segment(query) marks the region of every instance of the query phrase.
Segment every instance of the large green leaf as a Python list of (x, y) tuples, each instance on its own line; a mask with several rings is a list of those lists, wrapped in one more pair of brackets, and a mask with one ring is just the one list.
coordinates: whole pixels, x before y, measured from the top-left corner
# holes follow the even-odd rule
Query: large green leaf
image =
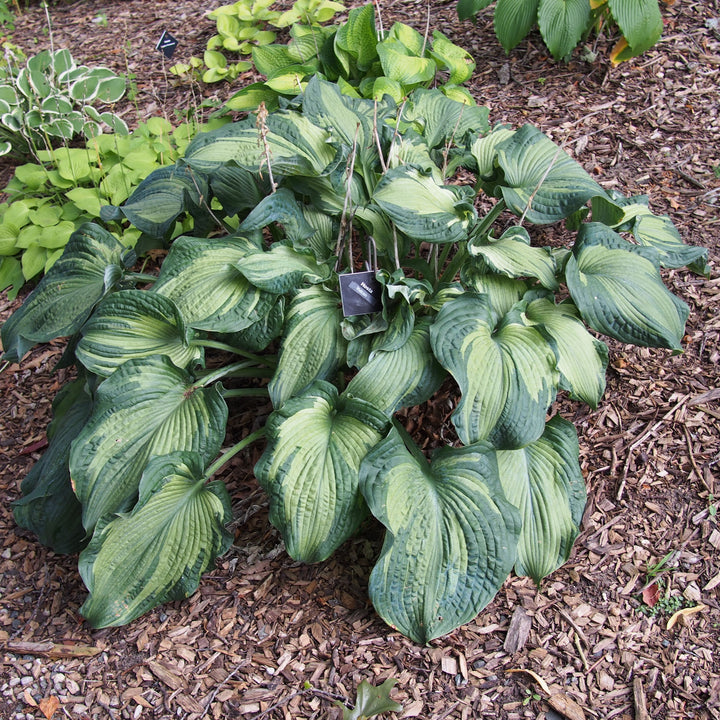
[(254, 173), (267, 173), (266, 142), (273, 174), (277, 176), (292, 175), (316, 176), (322, 174), (334, 159), (335, 151), (327, 142), (328, 132), (314, 125), (301, 114), (291, 111), (282, 111), (268, 115), (266, 123), (265, 142), (262, 137), (261, 128), (257, 127), (254, 118), (226, 125), (216, 130), (199, 134), (186, 149), (185, 161), (191, 168), (205, 172), (211, 172), (231, 162)]
[(133, 505), (142, 473), (148, 461), (155, 455), (163, 455), (183, 449), (199, 453), (208, 462), (217, 454), (224, 438), (227, 419), (227, 408), (219, 386), (201, 388), (187, 372), (174, 366), (165, 355), (126, 361), (99, 387), (92, 416), (73, 444), (70, 459), (70, 469), (76, 493), (83, 506), (83, 524), (89, 532), (103, 516), (128, 510)]
[(224, 553), (231, 544), (232, 536), (224, 527), (232, 518), (231, 502), (224, 484), (218, 480), (208, 483), (203, 475), (205, 457), (193, 452), (178, 452), (150, 460), (140, 482), (138, 503), (130, 513), (100, 522), (90, 543), (80, 556), (79, 570), (90, 595), (79, 610), (95, 628), (126, 624), (160, 603), (187, 598), (197, 589), (201, 574), (211, 568), (216, 557)]
[(333, 39), (335, 55), (345, 71), (345, 77), (350, 76), (352, 71), (356, 68), (364, 73), (378, 57), (377, 50), (378, 39), (375, 27), (375, 14), (373, 4), (367, 3), (361, 7), (350, 10), (347, 22), (340, 26)]
[(203, 361), (203, 349), (190, 343), (194, 336), (193, 330), (188, 329), (172, 300), (157, 293), (131, 289), (116, 292), (101, 301), (92, 316), (82, 329), (82, 336), (76, 347), (76, 356), (89, 371), (102, 376), (108, 376), (120, 365), (129, 359), (157, 355), (167, 355), (176, 366), (186, 368), (195, 363)]
[(541, 436), (544, 428), (546, 411), (555, 398), (559, 379), (554, 353), (539, 331), (525, 320), (517, 310), (509, 312), (497, 328), (495, 316), (485, 297), (468, 293), (446, 303), (440, 311), (430, 333), (433, 350), (438, 360), (454, 377), (461, 389), (462, 397), (452, 417), (461, 441), (467, 445), (488, 438), (497, 448), (510, 449), (521, 447)]
[(560, 386), (569, 391), (571, 397), (588, 403), (591, 407), (596, 408), (605, 390), (605, 372), (608, 361), (608, 350), (606, 345), (592, 336), (579, 318), (577, 310), (571, 303), (557, 304), (546, 298), (538, 298), (528, 304), (525, 312), (528, 319), (538, 324), (539, 328), (548, 338), (556, 354), (558, 370), (562, 373)]
[(414, 240), (438, 243), (458, 242), (466, 238), (469, 229), (475, 221), (477, 216), (470, 199), (460, 188), (440, 185), (429, 175), (424, 175), (415, 167), (401, 166), (388, 171), (375, 189), (372, 199), (391, 219), (401, 231)]
[(445, 375), (432, 353), (429, 340), (429, 328), (433, 319), (426, 317), (418, 318), (410, 337), (399, 348), (391, 350), (379, 350), (371, 354), (369, 361), (348, 384), (345, 395), (364, 399), (390, 416), (399, 408), (405, 406), (413, 406), (425, 401), (438, 389)]
[(86, 224), (73, 233), (63, 253), (18, 310), (3, 324), (1, 332), (4, 360), (17, 363), (33, 345), (77, 332), (91, 313), (94, 306), (104, 295), (114, 289), (122, 277), (125, 268), (134, 263), (134, 253), (128, 250), (107, 231), (94, 224)]
[(494, 27), (496, 36), (507, 54), (525, 37), (536, 22), (539, 0), (497, 0), (494, 15)]
[(457, 7), (457, 12), (460, 20), (469, 19), (482, 10), (491, 4), (494, 0), (458, 0)]
[(370, 577), (369, 592), (375, 609), (386, 622), (418, 643), (423, 644), (473, 619), (493, 598), (515, 562), (520, 523), (517, 511), (506, 501), (498, 479), (495, 457), (486, 443), (460, 448), (443, 448), (435, 453), (430, 465), (418, 451), (411, 454), (394, 428), (385, 440), (370, 452), (361, 466), (360, 487), (372, 513), (387, 529), (380, 557)]
[(92, 410), (93, 402), (87, 378), (82, 376), (63, 387), (53, 402), (53, 418), (47, 430), (49, 446), (24, 479), (21, 486), (23, 496), (12, 504), (15, 520), (18, 525), (36, 533), (41, 543), (50, 547), (58, 554), (73, 553), (82, 549), (85, 532), (82, 523), (82, 508), (72, 488), (68, 463), (71, 443), (82, 429)]
[(560, 60), (566, 58), (579, 43), (591, 20), (591, 10), (589, 0), (540, 0), (538, 10), (538, 25), (544, 41), (555, 59)]
[(404, 87), (412, 87), (431, 83), (437, 70), (437, 64), (432, 58), (420, 57), (415, 54), (401, 42), (388, 39), (378, 44), (377, 50), (383, 70), (384, 76), (399, 83)]
[(252, 241), (243, 237), (206, 239), (184, 236), (175, 240), (167, 257), (163, 263), (158, 281), (154, 284), (153, 291), (171, 299), (175, 304), (187, 325), (193, 328), (227, 333), (241, 330), (264, 318), (274, 303), (274, 296), (264, 292), (252, 285), (237, 268), (237, 263), (248, 255), (258, 251), (258, 246)]
[(541, 247), (531, 247), (529, 234), (525, 228), (511, 225), (500, 238), (474, 238), (468, 245), (469, 254), (481, 260), (491, 270), (511, 278), (519, 278), (524, 277), (537, 278), (544, 287), (554, 290), (559, 287), (555, 276), (556, 268), (554, 259), (549, 249)]
[(294, 297), (286, 314), (286, 323), (283, 342), (276, 371), (268, 387), (273, 406), (277, 408), (289, 398), (301, 391), (315, 379), (331, 379), (342, 363), (346, 352), (346, 344), (341, 331), (342, 312), (337, 294), (326, 290), (321, 286), (313, 286), (299, 291)]
[(634, 55), (638, 55), (653, 46), (659, 39), (662, 33), (663, 25), (658, 0), (607, 0), (613, 18), (619, 27)]
[(289, 553), (294, 559), (309, 562), (322, 561), (354, 533), (366, 514), (366, 508), (358, 488), (358, 473), (361, 461), (369, 449), (379, 441), (387, 423), (385, 414), (362, 399), (338, 397), (336, 387), (321, 380), (312, 384), (302, 395), (292, 398), (270, 416), (266, 424), (268, 446), (254, 469), (258, 480), (268, 493), (270, 501), (270, 520), (280, 530)]
[(476, 66), (473, 57), (468, 51), (453, 43), (442, 33), (437, 30), (433, 30), (432, 48), (429, 53), (441, 69), (446, 69), (449, 73), (446, 84), (462, 84), (471, 78)]
[(500, 189), (509, 209), (520, 217), (524, 214), (529, 222), (537, 224), (547, 224), (565, 218), (577, 210), (595, 195), (603, 195), (604, 191), (575, 160), (571, 158), (558, 146), (532, 125), (525, 125), (497, 147), (497, 162), (505, 173)]
[(556, 415), (550, 420), (542, 437), (522, 449), (496, 452), (501, 484), (508, 499), (520, 512), (522, 525), (515, 568), (517, 574), (530, 576), (537, 583), (567, 560), (578, 532), (586, 501), (586, 489), (579, 463), (579, 447), (574, 425)]
[(598, 223), (589, 223), (582, 226), (577, 242), (565, 268), (566, 282), (571, 296), (586, 323), (595, 330), (625, 342), (643, 346), (663, 347), (680, 350), (685, 325), (689, 312), (688, 306), (669, 292), (663, 283), (657, 265), (641, 253), (642, 248), (630, 245), (612, 230)]
[(281, 188), (258, 202), (238, 228), (238, 232), (247, 233), (267, 227), (273, 223), (278, 223), (282, 226), (285, 236), (296, 247), (300, 248), (307, 245), (307, 240), (314, 234), (314, 230), (305, 219), (302, 206), (296, 201), (293, 193), (285, 188)]

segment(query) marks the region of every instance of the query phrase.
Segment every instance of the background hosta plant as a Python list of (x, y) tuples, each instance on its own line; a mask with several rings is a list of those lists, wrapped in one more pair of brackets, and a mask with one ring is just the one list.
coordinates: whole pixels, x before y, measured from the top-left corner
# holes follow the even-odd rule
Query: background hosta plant
[[(496, 0), (494, 11), (494, 27), (497, 38), (508, 54), (537, 25), (547, 47), (556, 60), (566, 60), (574, 49), (593, 29), (597, 31), (609, 27), (617, 27), (620, 37), (610, 54), (611, 61), (615, 64), (641, 54), (656, 44), (661, 37), (663, 24), (658, 0)], [(470, 18), (492, 4), (494, 0), (458, 0), (457, 8), (460, 19)], [(663, 0), (668, 5), (675, 0)]]
[[(536, 128), (489, 128), (486, 109), (452, 100), (438, 90), (417, 89), (399, 105), (387, 94), (379, 101), (351, 97), (318, 76), (286, 107), (197, 135), (175, 168), (153, 171), (124, 205), (104, 211), (160, 238), (187, 213), (194, 219), (193, 234), (175, 239), (154, 282), (129, 270), (133, 258), (113, 236), (93, 224), (76, 231), (62, 256), (1, 331), (6, 361), (19, 362), (33, 345), (62, 335), (73, 338), (63, 361), (78, 364), (81, 380), (56, 401), (46, 473), (34, 472), (15, 507), (16, 519), (61, 550), (80, 549), (80, 572), (91, 594), (81, 610), (94, 626), (125, 624), (155, 604), (190, 594), (215, 557), (226, 549), (230, 499), (213, 475), (231, 456), (264, 434), (267, 444), (254, 472), (269, 498), (270, 516), (294, 559), (313, 563), (327, 558), (371, 516), (385, 527), (385, 541), (370, 579), (369, 596), (384, 621), (421, 644), (470, 620), (492, 599), (512, 568), (539, 581), (566, 561), (579, 528), (586, 497), (575, 428), (552, 405), (559, 391), (595, 407), (603, 396), (607, 348), (588, 328), (619, 340), (680, 351), (687, 308), (662, 282), (660, 269), (688, 264), (704, 272), (706, 252), (683, 244), (669, 219), (652, 214), (645, 199), (608, 194), (574, 161)], [(454, 386), (456, 442), (425, 456), (399, 420), (398, 411), (430, 400), (444, 381)], [(266, 391), (273, 408), (265, 427), (222, 452), (227, 419), (243, 396), (260, 392)], [(552, 247), (544, 245), (534, 226), (554, 224)], [(218, 348), (230, 354), (206, 370), (206, 357)], [(354, 294), (368, 304), (344, 314)], [(490, 209), (481, 217), (477, 194)]]

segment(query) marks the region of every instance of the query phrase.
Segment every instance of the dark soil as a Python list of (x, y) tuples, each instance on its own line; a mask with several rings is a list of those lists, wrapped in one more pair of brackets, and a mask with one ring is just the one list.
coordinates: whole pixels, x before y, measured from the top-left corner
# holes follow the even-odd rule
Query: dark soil
[[(44, 440), (51, 401), (65, 377), (51, 373), (61, 345), (36, 348), (20, 365), (0, 373), (0, 597), (0, 717), (15, 720), (36, 718), (293, 719), (336, 717), (335, 698), (352, 704), (360, 680), (398, 679), (393, 695), (404, 707), (395, 717), (462, 720), (481, 718), (720, 718), (720, 569), (716, 495), (720, 445), (718, 234), (720, 230), (720, 38), (709, 22), (720, 18), (719, 0), (686, 0), (664, 8), (665, 32), (661, 43), (641, 57), (613, 69), (606, 60), (611, 41), (600, 37), (592, 65), (576, 53), (566, 66), (553, 63), (535, 34), (506, 58), (493, 36), (491, 10), (483, 12), (476, 25), (456, 21), (454, 3), (431, 3), (431, 25), (474, 53), (478, 69), (469, 87), (479, 102), (490, 105), (492, 122), (533, 123), (570, 151), (604, 187), (649, 196), (655, 213), (669, 213), (687, 243), (709, 247), (713, 275), (708, 280), (682, 270), (664, 273), (667, 285), (691, 307), (683, 354), (612, 345), (606, 397), (598, 411), (566, 403), (561, 411), (578, 425), (589, 499), (582, 530), (570, 561), (536, 588), (528, 579), (511, 577), (493, 602), (471, 623), (421, 648), (380, 622), (367, 600), (367, 579), (382, 538), (373, 525), (325, 563), (307, 567), (291, 561), (267, 519), (267, 502), (251, 474), (260, 446), (238, 456), (225, 476), (235, 499), (236, 544), (188, 601), (163, 606), (123, 628), (91, 631), (77, 613), (85, 594), (74, 557), (57, 557), (14, 524), (9, 506)], [(121, 110), (130, 124), (159, 113), (174, 121), (207, 98), (227, 98), (233, 87), (177, 85), (155, 45), (164, 28), (182, 41), (176, 59), (201, 54), (215, 27), (203, 14), (220, 2), (91, 0), (51, 7), (54, 46), (68, 46), (77, 59), (133, 74), (138, 96)], [(19, 17), (11, 40), (30, 54), (49, 45), (44, 11), (32, 6)], [(643, 613), (643, 589), (655, 573), (666, 592), (695, 607), (669, 626), (669, 613)], [(382, 8), (385, 25), (398, 18), (425, 32), (426, 2), (397, 2)], [(412, 418), (431, 443), (448, 419), (438, 400)], [(269, 409), (261, 404), (236, 411), (235, 427), (248, 426)], [(18, 305), (0, 298), (0, 321)], [(528, 618), (531, 627), (527, 639), (516, 631)]]

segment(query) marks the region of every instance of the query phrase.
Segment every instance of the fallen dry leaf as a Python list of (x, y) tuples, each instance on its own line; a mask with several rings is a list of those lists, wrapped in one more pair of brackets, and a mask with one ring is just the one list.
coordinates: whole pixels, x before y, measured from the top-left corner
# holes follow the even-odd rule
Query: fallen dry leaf
[(649, 607), (654, 607), (660, 599), (660, 590), (656, 582), (651, 584), (643, 589), (642, 594), (643, 603)]
[(682, 617), (683, 619), (689, 616), (705, 610), (707, 606), (699, 604), (695, 606), (681, 609), (676, 612), (669, 618), (666, 628), (668, 630), (672, 629)]
[(544, 679), (532, 670), (521, 668), (514, 669), (509, 669), (505, 671), (508, 673), (525, 673), (531, 676), (538, 684), (544, 692), (548, 695), (550, 695), (550, 689)]
[(52, 720), (51, 719), (59, 707), (60, 705), (59, 699), (55, 696), (50, 696), (40, 700), (39, 705), (40, 709), (48, 720)]
[(563, 693), (558, 693), (548, 698), (548, 704), (555, 710), (563, 715), (570, 720), (586, 720), (586, 717), (581, 707), (573, 700)]

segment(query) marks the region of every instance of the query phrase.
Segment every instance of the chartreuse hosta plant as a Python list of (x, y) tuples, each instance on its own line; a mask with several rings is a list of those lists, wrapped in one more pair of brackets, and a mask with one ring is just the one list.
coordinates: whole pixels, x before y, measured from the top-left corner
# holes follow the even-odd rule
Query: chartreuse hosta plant
[[(617, 26), (620, 32), (620, 38), (609, 55), (613, 65), (641, 54), (656, 44), (661, 37), (663, 24), (658, 0), (496, 0), (494, 10), (494, 25), (496, 36), (507, 53), (517, 46), (536, 24), (548, 49), (556, 60), (567, 60), (574, 48), (594, 30), (599, 31), (606, 26)], [(457, 8), (460, 19), (469, 19), (492, 4), (495, 0), (458, 0)], [(668, 5), (675, 0), (662, 0)]]
[[(385, 527), (385, 541), (368, 583), (372, 603), (387, 623), (422, 644), (470, 620), (490, 601), (512, 569), (538, 581), (566, 561), (578, 529), (586, 498), (575, 427), (552, 409), (559, 390), (594, 407), (603, 396), (607, 349), (586, 327), (625, 342), (680, 350), (688, 308), (663, 285), (660, 268), (688, 265), (705, 270), (705, 250), (684, 245), (669, 218), (653, 215), (645, 198), (608, 194), (571, 158), (534, 127), (488, 129), (486, 109), (455, 102), (436, 90), (418, 90), (399, 106), (388, 96), (377, 102), (344, 96), (337, 85), (315, 78), (290, 106), (196, 136), (175, 168), (153, 171), (124, 205), (104, 211), (107, 218), (126, 216), (141, 231), (164, 237), (184, 213), (193, 216), (196, 235), (176, 238), (156, 278), (133, 273), (131, 254), (99, 226), (89, 225), (74, 234), (65, 253), (1, 330), (5, 361), (19, 362), (32, 346), (62, 335), (72, 338), (64, 361), (77, 363), (79, 375), (56, 399), (48, 451), (24, 481), (15, 519), (61, 552), (82, 549), (79, 566), (90, 595), (80, 610), (94, 626), (120, 625), (159, 603), (193, 593), (202, 574), (229, 545), (230, 498), (214, 474), (228, 458), (264, 433), (267, 444), (254, 472), (269, 498), (270, 516), (293, 559), (312, 563), (325, 560), (372, 516)], [(452, 420), (459, 440), (426, 457), (396, 417), (397, 410), (426, 402), (448, 378), (456, 385), (458, 398)], [(273, 408), (264, 430), (226, 444), (225, 429), (233, 398), (259, 391), (258, 378), (269, 378), (267, 389)], [(377, 308), (344, 317), (339, 283), (366, 263), (374, 272), (344, 280)], [(546, 248), (533, 228), (565, 220), (576, 230), (556, 229), (565, 242)], [(205, 369), (205, 356), (219, 347), (236, 355), (228, 364)], [(475, 207), (479, 191), (495, 203), (483, 218)]]
[(337, 82), (344, 93), (356, 97), (381, 99), (388, 93), (398, 104), (412, 90), (437, 84), (446, 95), (470, 104), (475, 103), (463, 84), (472, 76), (475, 66), (472, 56), (436, 29), (428, 38), (404, 23), (396, 22), (386, 31), (377, 28), (374, 7), (370, 4), (350, 10), (347, 22), (327, 27), (298, 23), (290, 28), (290, 40), (288, 44), (259, 45), (253, 48), (252, 56), (256, 69), (267, 77), (266, 81), (249, 85), (239, 91), (226, 102), (225, 107), (230, 110), (255, 110), (262, 101), (270, 109), (277, 108), (281, 97), (291, 97), (300, 94), (314, 75)]

